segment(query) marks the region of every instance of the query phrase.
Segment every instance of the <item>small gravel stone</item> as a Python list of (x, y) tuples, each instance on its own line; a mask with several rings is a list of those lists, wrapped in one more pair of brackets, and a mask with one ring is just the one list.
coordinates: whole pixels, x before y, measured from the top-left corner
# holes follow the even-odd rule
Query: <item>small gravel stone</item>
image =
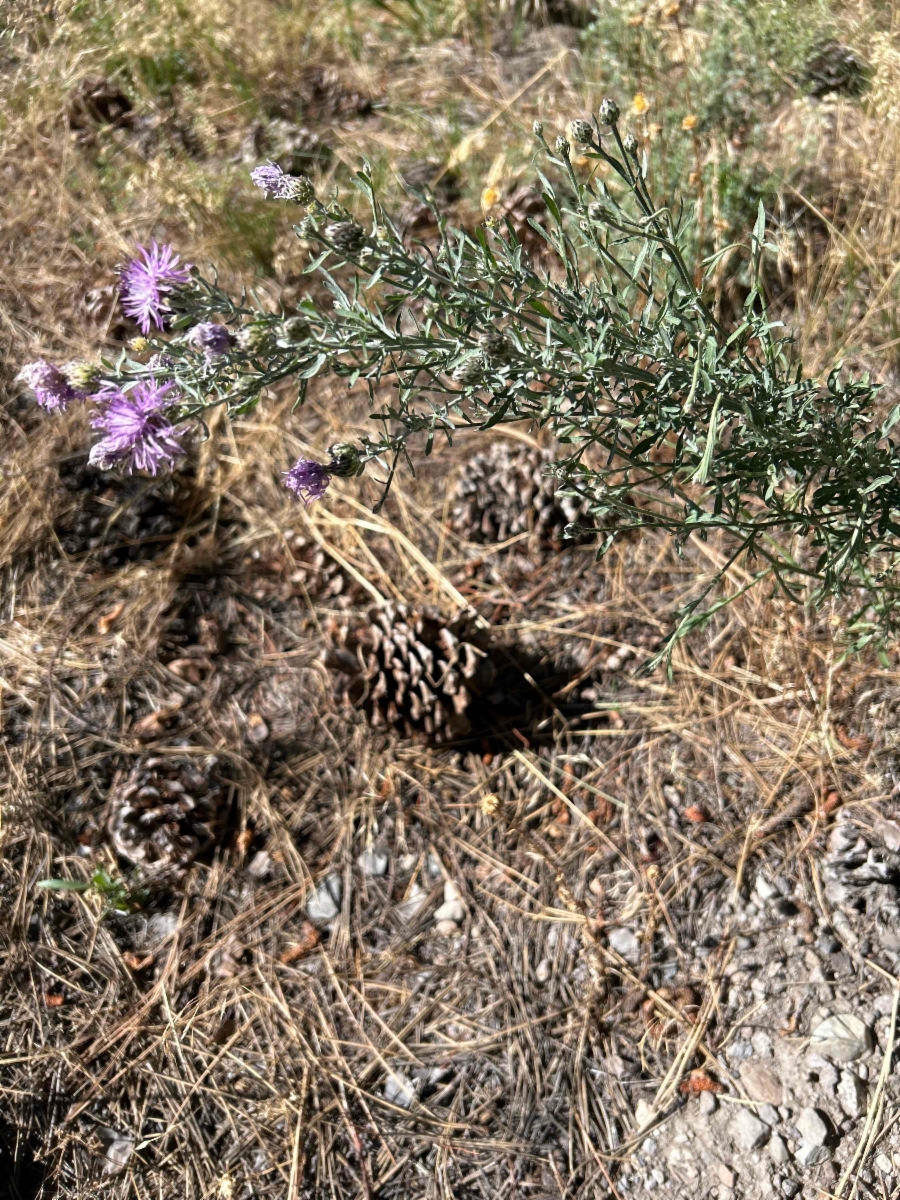
[(538, 964), (535, 970), (535, 977), (538, 982), (542, 984), (546, 983), (550, 978), (552, 969), (550, 959), (544, 958)]
[(767, 1141), (770, 1135), (769, 1127), (764, 1124), (749, 1108), (742, 1108), (731, 1121), (731, 1130), (732, 1138), (739, 1147), (746, 1151), (752, 1150), (760, 1147)]
[(458, 900), (449, 900), (440, 905), (434, 914), (435, 921), (439, 923), (447, 921), (457, 923), (461, 923), (465, 916), (465, 910), (463, 904)]
[(825, 1162), (828, 1157), (828, 1152), (824, 1146), (812, 1146), (804, 1143), (797, 1152), (796, 1157), (797, 1161), (804, 1167), (810, 1167), (819, 1165)]
[(705, 1116), (709, 1116), (716, 1112), (719, 1106), (718, 1100), (713, 1092), (701, 1092), (698, 1104), (699, 1111)]
[(269, 853), (264, 850), (258, 850), (247, 866), (247, 873), (253, 878), (261, 880), (271, 873), (273, 866), (273, 862)]
[(386, 1100), (404, 1108), (410, 1108), (416, 1096), (417, 1090), (416, 1083), (401, 1074), (395, 1072), (387, 1078), (384, 1088), (384, 1095)]
[(781, 1190), (784, 1196), (791, 1200), (801, 1191), (801, 1186), (799, 1182), (791, 1179), (786, 1179), (782, 1181)]
[(727, 1047), (725, 1053), (727, 1058), (731, 1061), (738, 1061), (752, 1057), (753, 1053), (753, 1048), (749, 1041), (736, 1040)]
[(336, 874), (331, 874), (321, 881), (307, 901), (306, 907), (307, 915), (312, 922), (319, 923), (327, 923), (331, 921), (339, 914), (343, 892), (343, 884), (340, 876)]
[(774, 1134), (770, 1139), (768, 1146), (768, 1150), (771, 1160), (777, 1165), (785, 1165), (789, 1160), (789, 1153), (786, 1145), (784, 1141), (778, 1134)]
[(359, 855), (357, 862), (363, 874), (369, 877), (379, 877), (386, 874), (388, 867), (389, 859), (387, 854), (383, 852), (369, 849)]
[(755, 1102), (777, 1106), (783, 1104), (784, 1094), (783, 1084), (773, 1068), (761, 1062), (755, 1060), (743, 1063), (740, 1069), (740, 1079), (746, 1090), (748, 1096)]
[(724, 1163), (718, 1163), (717, 1170), (718, 1177), (723, 1186), (733, 1190), (737, 1180), (737, 1176), (735, 1172)]
[(796, 1126), (804, 1144), (811, 1146), (823, 1146), (828, 1137), (828, 1127), (817, 1109), (810, 1107), (805, 1107), (800, 1113), (796, 1121)]
[(893, 1174), (893, 1165), (891, 1159), (883, 1152), (877, 1155), (874, 1160), (875, 1167), (884, 1175), (889, 1175)]
[(761, 1058), (771, 1057), (773, 1053), (773, 1045), (772, 1040), (768, 1033), (762, 1030), (756, 1030), (751, 1038), (751, 1044), (756, 1055)]
[(761, 875), (757, 875), (755, 889), (756, 893), (762, 901), (766, 901), (778, 894), (778, 889)]
[(871, 1029), (858, 1017), (852, 1014), (836, 1014), (825, 1019), (812, 1030), (810, 1045), (812, 1049), (836, 1062), (847, 1063), (854, 1061), (871, 1051), (873, 1047), (873, 1037)]
[(846, 1070), (841, 1072), (840, 1079), (837, 1089), (837, 1096), (841, 1109), (848, 1117), (855, 1118), (862, 1116), (866, 1109), (867, 1089), (861, 1080), (852, 1072)]
[(629, 961), (636, 961), (640, 954), (639, 942), (633, 930), (623, 927), (612, 929), (609, 934), (609, 944), (611, 949)]
[[(639, 1130), (646, 1128), (656, 1120), (658, 1114), (654, 1107), (647, 1101), (643, 1099), (639, 1099), (635, 1108), (635, 1119)], [(647, 1147), (647, 1141), (644, 1141), (644, 1148), (645, 1152)]]
[(771, 1127), (776, 1125), (780, 1122), (780, 1117), (776, 1108), (770, 1104), (763, 1104), (757, 1110), (758, 1117), (766, 1124)]
[(460, 933), (459, 926), (455, 920), (449, 919), (436, 921), (435, 928), (435, 934), (441, 937), (452, 937)]

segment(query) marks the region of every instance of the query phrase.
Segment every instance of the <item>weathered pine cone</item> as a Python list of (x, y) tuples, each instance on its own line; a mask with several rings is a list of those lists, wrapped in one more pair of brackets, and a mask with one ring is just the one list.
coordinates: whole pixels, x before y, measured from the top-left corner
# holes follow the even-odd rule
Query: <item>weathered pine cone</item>
[(192, 757), (154, 757), (141, 761), (113, 794), (108, 829), (111, 842), (117, 854), (155, 876), (180, 874), (215, 841), (224, 821), (228, 789), (215, 773), (217, 761), (212, 755), (201, 761)]
[(900, 917), (900, 828), (896, 821), (878, 817), (872, 822), (858, 822), (850, 811), (840, 812), (830, 833), (827, 853), (822, 868), (825, 896), (834, 907), (866, 913), (872, 917), (882, 916), (895, 925)]
[(590, 23), (594, 10), (590, 0), (501, 0), (500, 12), (504, 17), (524, 20), (537, 25), (550, 24), (567, 25), (577, 28), (584, 28)]
[(498, 440), (486, 450), (475, 455), (458, 483), (451, 518), (451, 526), (458, 535), (469, 541), (484, 544), (500, 543), (520, 534), (531, 533), (544, 545), (563, 544), (565, 525), (577, 522), (585, 516), (584, 504), (575, 498), (557, 495), (558, 481), (543, 475), (544, 467), (554, 460), (552, 452)]
[(495, 667), (487, 651), (484, 634), (477, 630), (473, 616), (463, 611), (449, 620), (427, 610), (412, 610), (403, 605), (386, 604), (369, 610), (367, 623), (345, 632), (325, 654), (325, 664), (345, 677), (335, 689), (365, 711), (373, 728), (396, 728), (408, 736), (423, 733), (436, 742), (446, 742), (470, 733), (472, 727), (468, 712), (473, 701), (489, 689), (495, 678)]

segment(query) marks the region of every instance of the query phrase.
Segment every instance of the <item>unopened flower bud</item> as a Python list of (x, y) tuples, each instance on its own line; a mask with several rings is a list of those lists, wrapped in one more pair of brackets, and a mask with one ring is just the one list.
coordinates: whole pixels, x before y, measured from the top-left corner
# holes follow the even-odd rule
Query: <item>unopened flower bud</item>
[(186, 342), (203, 352), (209, 360), (220, 358), (227, 354), (232, 344), (231, 334), (225, 326), (212, 322), (201, 322), (192, 328), (186, 336)]
[(583, 119), (575, 119), (570, 124), (570, 128), (573, 139), (579, 143), (592, 143), (594, 131), (590, 122)]
[(534, 136), (538, 138), (543, 138), (543, 125), (541, 121), (535, 120), (532, 127)]
[(464, 386), (469, 386), (475, 384), (483, 377), (485, 369), (485, 360), (483, 355), (475, 354), (464, 360), (453, 372), (453, 379)]
[(128, 344), (128, 348), (135, 353), (143, 353), (150, 349), (150, 341), (145, 337), (141, 335), (131, 338)]
[(567, 523), (563, 530), (563, 538), (566, 540), (577, 540), (581, 539), (585, 531), (583, 526), (579, 522)]
[(279, 198), (287, 199), (299, 205), (308, 206), (316, 200), (315, 188), (311, 180), (304, 174), (296, 176), (285, 176), (280, 191)]
[(439, 315), (440, 311), (440, 307), (435, 301), (427, 301), (423, 307), (423, 314), (426, 319), (433, 319)]
[(330, 223), (325, 230), (325, 237), (340, 250), (351, 254), (357, 251), (363, 246), (366, 236), (362, 226), (354, 220), (348, 220)]
[(358, 471), (360, 464), (360, 453), (357, 447), (348, 443), (335, 443), (329, 449), (329, 461), (327, 468), (330, 474), (341, 477), (354, 475)]
[(239, 349), (245, 353), (253, 355), (264, 354), (273, 347), (274, 343), (273, 331), (267, 323), (261, 322), (253, 322), (244, 326), (236, 336), (236, 342)]
[(307, 320), (299, 316), (294, 316), (283, 321), (277, 332), (277, 344), (281, 347), (289, 347), (299, 345), (309, 334), (310, 328)]
[(61, 372), (68, 382), (76, 391), (89, 392), (93, 391), (100, 379), (100, 371), (96, 365), (82, 360), (75, 360), (62, 365)]
[(570, 153), (570, 144), (564, 136), (561, 135), (556, 138), (555, 147), (557, 154), (564, 158), (568, 158)]
[(509, 358), (514, 350), (507, 334), (502, 330), (495, 327), (490, 327), (481, 333), (478, 340), (483, 354), (486, 359), (503, 361)]
[(171, 371), (176, 365), (176, 361), (174, 357), (166, 353), (155, 353), (148, 361), (146, 365), (149, 370), (153, 372), (158, 371)]
[(589, 217), (591, 221), (598, 222), (602, 220), (605, 214), (604, 206), (598, 202), (593, 202), (588, 206), (587, 211)]
[(599, 120), (601, 124), (608, 125), (614, 125), (618, 122), (620, 114), (620, 110), (618, 105), (614, 99), (606, 98), (601, 103), (599, 111)]
[(623, 140), (623, 146), (626, 152), (633, 156), (637, 156), (638, 143), (634, 133), (628, 133)]

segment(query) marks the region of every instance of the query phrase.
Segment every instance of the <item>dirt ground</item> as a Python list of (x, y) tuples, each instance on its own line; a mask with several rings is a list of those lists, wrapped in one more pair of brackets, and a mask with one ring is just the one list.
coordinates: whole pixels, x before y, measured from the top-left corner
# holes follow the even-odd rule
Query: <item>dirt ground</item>
[[(593, 550), (517, 532), (499, 546), (462, 533), (454, 517), (480, 443), (462, 438), (399, 483), (379, 514), (375, 480), (335, 482), (326, 501), (304, 510), (278, 482), (292, 459), (366, 427), (366, 406), (325, 384), (295, 413), (289, 387), (237, 422), (217, 414), (179, 472), (157, 481), (88, 469), (86, 414), (42, 415), (11, 377), (28, 357), (116, 350), (133, 332), (116, 315), (114, 265), (134, 236), (179, 235), (193, 259), (227, 253), (244, 233), (257, 249), (224, 268), (290, 304), (308, 285), (301, 250), (236, 180), (265, 153), (324, 154), (314, 169), (336, 187), (360, 146), (372, 153), (412, 229), (420, 218), (397, 182), (411, 159), (452, 159), (436, 114), (459, 102), (472, 158), (459, 154), (444, 197), (462, 223), (478, 222), (486, 187), (512, 208), (529, 203), (528, 159), (509, 145), (538, 113), (559, 123), (600, 96), (580, 18), (535, 5), (521, 31), (499, 15), (488, 43), (475, 19), (390, 42), (400, 5), (380, 10), (385, 42), (329, 44), (307, 17), (259, 50), (254, 88), (275, 93), (264, 117), (233, 115), (252, 13), (238, 14), (226, 37), (234, 78), (200, 67), (151, 97), (147, 61), (178, 74), (129, 7), (121, 17), (144, 82), (81, 31), (78, 5), (48, 16), (36, 5), (8, 37), (2, 329), (8, 363), (3, 403), (0, 619), (0, 1195), (4, 1200), (397, 1198), (555, 1200), (595, 1197), (735, 1198), (900, 1196), (900, 1082), (894, 1068), (900, 969), (899, 664), (896, 649), (848, 658), (839, 607), (814, 613), (751, 591), (677, 648), (672, 673), (641, 674), (677, 610), (720, 562), (716, 544), (689, 543), (682, 558), (653, 536), (620, 544), (599, 564)], [(814, 365), (840, 351), (893, 387), (892, 328), (897, 51), (868, 28), (869, 100), (791, 96), (768, 115), (779, 136), (752, 153), (778, 172), (805, 138), (817, 146), (805, 179), (838, 181), (794, 208), (788, 185), (778, 195), (783, 253), (770, 279)], [(447, 626), (463, 608), (491, 679), (450, 736), (379, 723), (377, 702), (349, 698), (339, 653), (369, 634), (388, 604)], [(653, 12), (684, 72), (694, 5)], [(272, 64), (297, 50), (303, 126)], [(130, 78), (127, 120), (94, 82)], [(536, 443), (529, 429), (496, 431), (511, 452)], [(316, 6), (265, 5), (273, 26), (301, 9), (327, 20)], [(41, 880), (94, 881), (84, 890), (40, 888)], [(736, 592), (748, 576), (740, 564), (727, 577)], [(416, 152), (417, 128), (437, 141)]]

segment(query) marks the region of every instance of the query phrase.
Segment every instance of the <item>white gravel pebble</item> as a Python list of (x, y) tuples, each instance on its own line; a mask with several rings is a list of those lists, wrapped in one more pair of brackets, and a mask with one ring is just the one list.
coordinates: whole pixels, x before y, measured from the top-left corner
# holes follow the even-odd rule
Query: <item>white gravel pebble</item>
[(828, 1135), (828, 1127), (819, 1112), (815, 1108), (807, 1107), (801, 1111), (796, 1120), (796, 1127), (801, 1136), (803, 1143), (812, 1146), (824, 1145)]
[(389, 860), (388, 855), (383, 852), (370, 849), (359, 855), (357, 862), (363, 874), (369, 877), (379, 877), (387, 873)]
[(841, 1074), (836, 1094), (842, 1111), (851, 1118), (858, 1118), (866, 1111), (867, 1090), (865, 1085), (853, 1072), (845, 1070)]
[(439, 923), (447, 921), (458, 923), (462, 922), (465, 916), (465, 910), (463, 904), (458, 900), (449, 900), (438, 907), (434, 914), (435, 921)]
[(387, 1078), (384, 1088), (384, 1095), (386, 1100), (399, 1106), (405, 1108), (411, 1107), (418, 1090), (415, 1083), (399, 1073), (395, 1072)]
[(871, 1030), (862, 1019), (852, 1014), (836, 1014), (825, 1019), (812, 1030), (810, 1048), (836, 1062), (849, 1063), (871, 1051), (873, 1047), (873, 1036)]
[(768, 1139), (770, 1135), (770, 1129), (748, 1108), (742, 1107), (732, 1119), (731, 1124), (731, 1133), (734, 1141), (741, 1149), (748, 1151), (761, 1147)]
[(774, 1164), (779, 1165), (785, 1165), (789, 1160), (789, 1153), (786, 1145), (784, 1141), (778, 1134), (774, 1134), (770, 1139), (768, 1146), (768, 1152)]
[(638, 940), (633, 930), (623, 927), (618, 927), (609, 932), (609, 944), (612, 950), (619, 954), (628, 961), (635, 961), (639, 957), (640, 951)]
[(334, 919), (340, 911), (343, 889), (342, 879), (336, 874), (331, 874), (320, 882), (307, 901), (306, 907), (307, 915), (312, 922), (319, 923), (326, 923)]

